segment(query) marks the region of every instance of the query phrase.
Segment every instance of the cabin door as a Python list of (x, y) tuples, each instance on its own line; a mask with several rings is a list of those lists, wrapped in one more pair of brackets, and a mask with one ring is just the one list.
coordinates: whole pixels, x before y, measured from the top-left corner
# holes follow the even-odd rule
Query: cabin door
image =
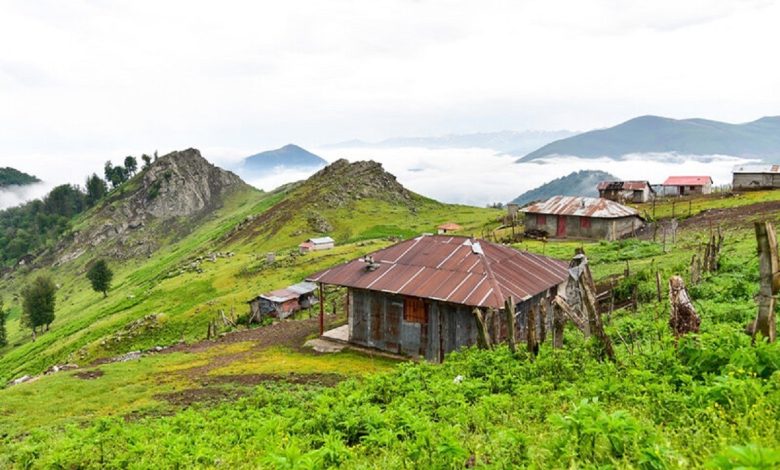
[(559, 238), (564, 238), (566, 235), (566, 216), (560, 215), (559, 215), (557, 219), (557, 229), (556, 236)]

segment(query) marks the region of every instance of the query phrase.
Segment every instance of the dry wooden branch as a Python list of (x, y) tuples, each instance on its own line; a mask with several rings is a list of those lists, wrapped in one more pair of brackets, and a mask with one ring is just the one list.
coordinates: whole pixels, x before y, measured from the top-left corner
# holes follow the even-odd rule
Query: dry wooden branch
[(698, 332), (701, 321), (688, 295), (683, 279), (679, 276), (672, 276), (669, 281), (669, 296), (671, 307), (671, 311), (669, 324), (674, 333), (676, 338), (691, 332)]
[(481, 349), (491, 349), (491, 343), (485, 320), (481, 310), (478, 308), (474, 308), (473, 313), (474, 317), (477, 324), (478, 334), (478, 344)]

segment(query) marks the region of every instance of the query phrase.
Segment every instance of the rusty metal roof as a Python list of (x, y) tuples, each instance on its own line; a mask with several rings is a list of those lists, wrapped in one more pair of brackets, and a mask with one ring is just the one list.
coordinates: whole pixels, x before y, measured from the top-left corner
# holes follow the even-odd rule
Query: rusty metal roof
[(742, 173), (770, 174), (780, 173), (780, 165), (772, 164), (766, 165), (744, 165), (738, 166), (734, 168), (733, 173), (737, 174)]
[(637, 190), (635, 191), (643, 190), (648, 187), (652, 190), (648, 181), (603, 181), (598, 184), (597, 189), (600, 190)]
[(290, 300), (299, 298), (301, 295), (310, 294), (316, 290), (316, 284), (309, 282), (300, 282), (302, 283), (295, 284), (286, 288), (273, 291), (259, 296), (261, 298), (277, 303), (282, 303)]
[(634, 209), (604, 198), (596, 198), (572, 196), (554, 196), (545, 201), (535, 203), (520, 209), (522, 212), (552, 215), (565, 215), (585, 217), (604, 218), (617, 218), (633, 216), (638, 216), (638, 212)]
[(470, 306), (502, 308), (506, 297), (513, 296), (517, 302), (529, 298), (563, 282), (567, 276), (568, 264), (562, 261), (479, 240), (455, 236), (437, 235), (420, 237), (402, 242), (371, 254), (376, 269), (371, 270), (369, 262), (358, 259), (309, 276), (306, 280), (342, 286), (431, 299)]
[(710, 176), (671, 176), (662, 184), (665, 186), (702, 186), (708, 184), (712, 184), (712, 180)]

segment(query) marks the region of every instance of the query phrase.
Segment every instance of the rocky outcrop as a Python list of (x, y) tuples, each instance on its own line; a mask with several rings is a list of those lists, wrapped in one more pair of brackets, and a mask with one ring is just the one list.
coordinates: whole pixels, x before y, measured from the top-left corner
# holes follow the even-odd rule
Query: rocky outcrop
[(77, 258), (86, 252), (99, 247), (104, 254), (116, 258), (124, 258), (150, 254), (158, 248), (161, 241), (173, 235), (184, 235), (194, 227), (198, 220), (220, 207), (228, 193), (247, 186), (237, 175), (210, 164), (195, 148), (171, 153), (161, 157), (135, 177), (110, 194), (89, 217), (87, 226), (74, 233), (70, 241), (64, 243), (58, 251), (57, 264), (63, 263)]

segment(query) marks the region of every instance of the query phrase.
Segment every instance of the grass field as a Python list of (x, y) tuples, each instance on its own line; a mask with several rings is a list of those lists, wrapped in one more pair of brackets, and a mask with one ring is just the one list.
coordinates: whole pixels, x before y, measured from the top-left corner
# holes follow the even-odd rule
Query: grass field
[[(556, 352), (545, 343), (537, 360), (501, 348), (493, 353), (473, 350), (451, 356), (444, 365), (406, 364), (350, 350), (323, 356), (293, 345), (270, 345), (257, 339), (200, 346), (208, 323), (219, 310), (242, 309), (246, 300), (258, 292), (297, 282), (312, 272), (388, 245), (386, 238), (432, 231), (437, 223), (453, 220), (475, 234), (496, 224), (500, 212), (431, 203), (414, 214), (399, 208), (360, 203), (348, 209), (323, 211), (342, 243), (334, 250), (302, 256), (293, 254), (306, 226), (297, 219), (272, 239), (245, 237), (226, 247), (214, 242), (241, 220), (273, 202), (237, 200), (209, 224), (152, 258), (118, 267), (115, 287), (105, 301), (85, 286), (78, 262), (53, 271), (62, 285), (57, 322), (33, 344), (17, 325), (18, 307), (9, 322), (12, 344), (1, 352), (0, 377), (10, 378), (72, 360), (84, 365), (95, 359), (184, 339), (190, 346), (128, 362), (104, 364), (51, 375), (0, 392), (0, 467), (158, 467), (291, 468), (462, 467), (470, 462), (483, 467), (580, 468), (777, 468), (780, 462), (780, 349), (774, 345), (752, 346), (742, 327), (754, 317), (758, 269), (752, 219), (780, 220), (780, 214), (751, 211), (751, 205), (780, 200), (780, 192), (755, 192), (732, 198), (707, 198), (692, 205), (693, 216), (709, 209), (744, 207), (749, 217), (724, 227), (726, 239), (719, 272), (688, 288), (702, 319), (702, 334), (675, 343), (666, 325), (667, 306), (656, 301), (655, 273), (688, 275), (690, 259), (710, 233), (707, 225), (683, 225), (674, 245), (634, 239), (614, 242), (524, 241), (514, 247), (568, 260), (576, 248), (585, 248), (596, 279), (630, 270), (641, 300), (637, 312), (618, 311), (608, 320), (607, 331), (616, 345), (618, 364), (602, 363), (593, 358), (593, 345), (572, 328), (566, 331), (566, 349)], [(235, 256), (201, 264), (202, 273), (177, 270), (192, 258), (213, 251), (234, 251)], [(151, 313), (159, 314), (154, 327), (113, 340), (126, 325)], [(266, 265), (265, 252), (274, 250), (278, 256), (275, 265)], [(75, 374), (97, 370), (103, 375), (83, 380)], [(2, 289), (8, 299), (24, 278)]]

